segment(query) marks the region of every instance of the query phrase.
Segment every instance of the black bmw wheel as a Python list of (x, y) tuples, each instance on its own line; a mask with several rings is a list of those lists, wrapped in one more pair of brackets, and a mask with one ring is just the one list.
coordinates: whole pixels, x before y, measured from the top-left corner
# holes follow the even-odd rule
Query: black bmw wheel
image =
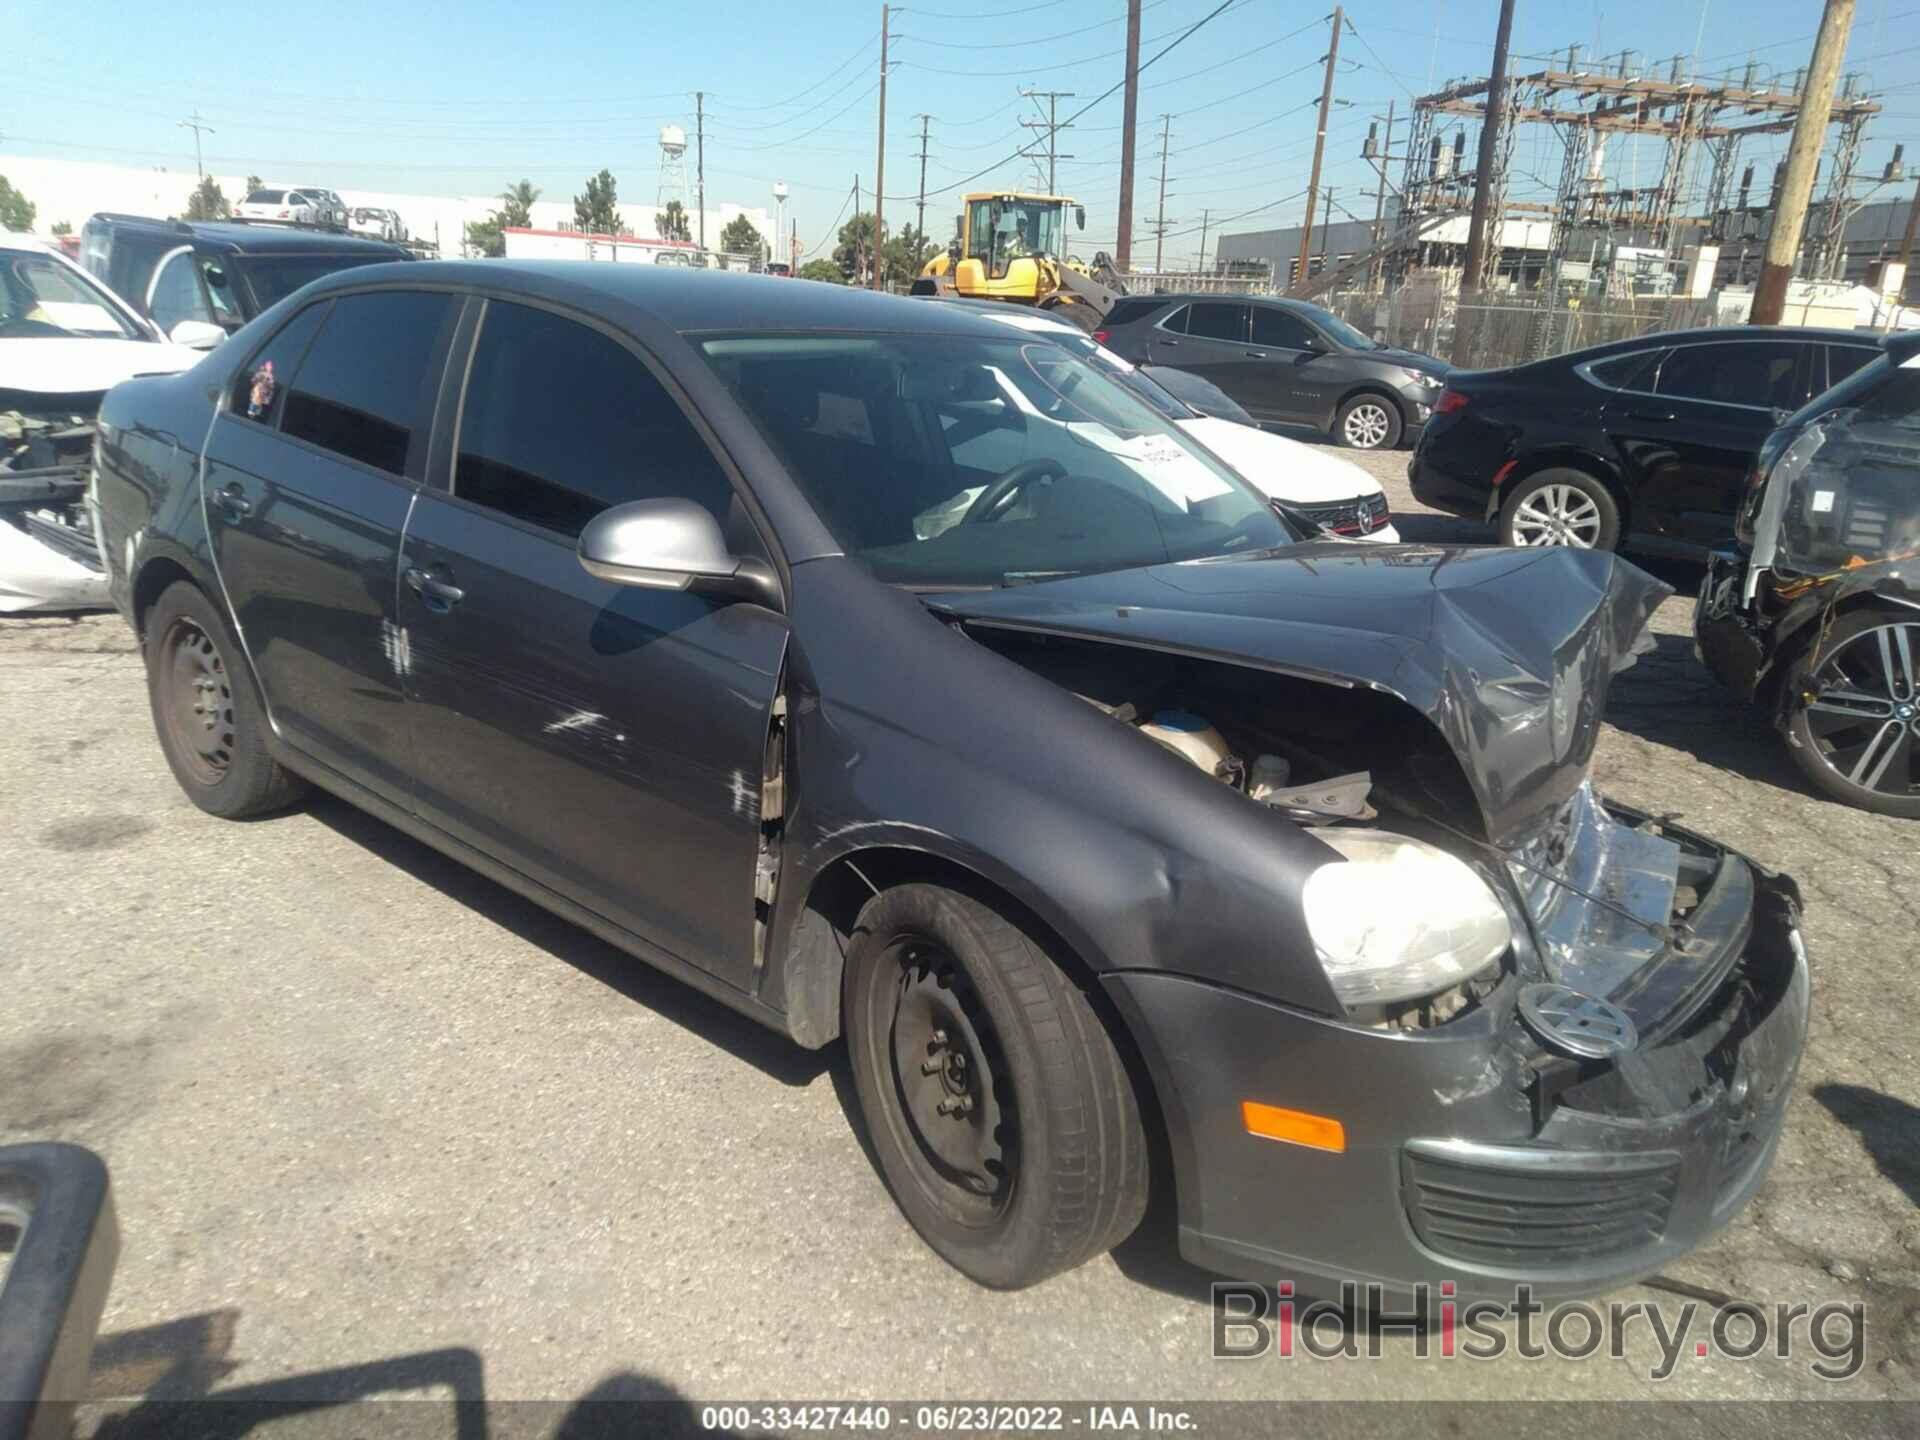
[(1787, 677), (1790, 700), (1789, 739), (1793, 757), (1812, 783), (1835, 800), (1883, 814), (1920, 818), (1920, 620), (1870, 610), (1843, 617), (1792, 666)]
[(886, 1181), (905, 1215), (932, 1248), (969, 1277), (994, 1288), (1022, 1288), (1107, 1251), (1133, 1230), (1144, 1212), (1147, 1192), (1146, 1140), (1132, 1084), (1109, 1035), (1081, 992), (1026, 933), (980, 900), (942, 887), (914, 883), (884, 891), (864, 907), (847, 957), (844, 1010), (855, 1089)]

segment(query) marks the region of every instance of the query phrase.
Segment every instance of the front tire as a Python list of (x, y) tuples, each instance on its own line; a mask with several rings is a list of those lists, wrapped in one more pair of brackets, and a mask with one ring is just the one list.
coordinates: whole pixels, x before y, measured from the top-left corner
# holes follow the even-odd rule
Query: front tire
[(1783, 680), (1790, 708), (1786, 732), (1791, 756), (1811, 783), (1831, 799), (1878, 814), (1920, 819), (1920, 697), (1915, 694), (1920, 675), (1920, 623), (1886, 611), (1870, 610), (1846, 614), (1789, 665)]
[(1621, 529), (1618, 505), (1608, 487), (1590, 474), (1567, 468), (1552, 468), (1529, 476), (1508, 495), (1499, 513), (1498, 537), (1501, 544), (1516, 546), (1564, 545), (1573, 548), (1612, 550), (1618, 547)]
[(145, 655), (150, 705), (160, 746), (179, 784), (196, 806), (211, 814), (235, 820), (287, 807), (307, 792), (307, 783), (276, 762), (267, 749), (268, 726), (265, 711), (232, 633), (205, 594), (189, 582), (177, 581), (162, 593), (145, 617)]
[(886, 1181), (907, 1219), (936, 1253), (981, 1285), (1002, 1289), (1024, 1288), (1106, 1252), (1137, 1228), (1148, 1191), (1147, 1141), (1134, 1090), (1112, 1039), (1086, 999), (1032, 937), (998, 911), (966, 894), (931, 884), (908, 884), (881, 892), (863, 908), (847, 958), (844, 985), (845, 1026), (856, 1092)]
[(1398, 405), (1379, 395), (1368, 393), (1352, 397), (1342, 405), (1336, 415), (1333, 436), (1343, 447), (1361, 450), (1389, 450), (1398, 446), (1403, 432), (1404, 424)]

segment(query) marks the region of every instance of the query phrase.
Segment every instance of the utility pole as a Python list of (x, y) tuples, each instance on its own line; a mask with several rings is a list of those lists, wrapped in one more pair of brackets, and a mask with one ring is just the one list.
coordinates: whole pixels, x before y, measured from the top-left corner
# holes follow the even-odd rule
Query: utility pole
[(1056, 163), (1059, 158), (1073, 159), (1073, 155), (1057, 156), (1056, 137), (1060, 128), (1073, 128), (1071, 124), (1063, 127), (1057, 123), (1057, 99), (1074, 97), (1075, 92), (1040, 91), (1024, 88), (1018, 93), (1027, 98), (1047, 101), (1048, 113), (1046, 120), (1022, 118), (1020, 122), (1023, 127), (1031, 129), (1045, 129), (1047, 133), (1047, 194), (1057, 194)]
[(1369, 286), (1382, 265), (1378, 253), (1382, 242), (1384, 221), (1384, 204), (1388, 188), (1387, 175), (1390, 162), (1395, 103), (1390, 99), (1386, 115), (1384, 140), (1373, 158), (1378, 173), (1378, 187), (1376, 193), (1376, 213), (1371, 234), (1371, 249), (1376, 253), (1369, 267)]
[(854, 181), (852, 213), (855, 236), (855, 273), (851, 280), (854, 285), (862, 285), (868, 282), (862, 276), (861, 270), (866, 252), (865, 234), (857, 224), (860, 207), (861, 186), (857, 172)]
[(889, 16), (889, 6), (883, 3), (880, 58), (876, 180), (875, 196), (876, 202), (873, 228), (873, 262), (871, 284), (875, 291), (884, 289), (883, 237), (884, 179), (884, 155), (886, 135), (886, 95)]
[(1160, 159), (1158, 212), (1155, 219), (1156, 245), (1155, 274), (1161, 273), (1162, 267), (1164, 237), (1167, 223), (1164, 206), (1166, 195), (1166, 167), (1168, 155), (1169, 130), (1171, 115), (1162, 113), (1163, 131)]
[(701, 249), (705, 250), (704, 136), (704, 92), (696, 91), (697, 135), (697, 202), (699, 215), (698, 222), (698, 242)]
[(1319, 244), (1321, 252), (1323, 274), (1331, 262), (1332, 253), (1329, 241), (1331, 222), (1331, 211), (1333, 207), (1334, 187), (1330, 185), (1325, 188)]
[(1920, 230), (1920, 180), (1916, 180), (1914, 198), (1911, 203), (1899, 254), (1899, 263), (1903, 271), (1901, 291), (1894, 297), (1896, 305), (1901, 303), (1910, 286), (1908, 269), (1915, 246), (1916, 235)]
[(1855, 7), (1854, 0), (1827, 0), (1792, 132), (1779, 203), (1767, 239), (1763, 263), (1750, 316), (1750, 324), (1779, 324), (1783, 316), (1787, 289), (1799, 248), (1815, 172), (1829, 125), (1833, 92), (1849, 37)]
[[(1486, 228), (1489, 212), (1494, 206), (1494, 168), (1500, 155), (1500, 128), (1507, 120), (1507, 44), (1513, 40), (1513, 0), (1500, 0), (1500, 25), (1494, 29), (1494, 67), (1486, 79), (1486, 119), (1480, 123), (1480, 152), (1473, 176), (1473, 209), (1467, 218), (1467, 254), (1459, 278), (1459, 302), (1463, 306), (1480, 286), (1480, 271), (1486, 270)], [(1453, 363), (1464, 366), (1476, 343), (1475, 326), (1467, 321), (1467, 310), (1458, 309), (1453, 320)], [(1494, 226), (1501, 222), (1496, 214)]]
[(204, 124), (196, 107), (189, 118), (178, 122), (178, 127), (191, 129), (195, 132), (196, 166), (199, 177), (204, 180), (205, 174), (201, 146), (202, 132), (215, 133), (213, 127)]
[(1114, 261), (1116, 269), (1123, 274), (1130, 272), (1134, 195), (1135, 133), (1137, 120), (1139, 56), (1142, 0), (1128, 0), (1121, 158), (1115, 252)]
[(1210, 208), (1205, 208), (1203, 212), (1203, 218), (1197, 271), (1204, 273), (1206, 269), (1206, 253), (1207, 237), (1210, 220)]
[(922, 122), (921, 145), (919, 153), (920, 164), (916, 222), (916, 229), (921, 239), (925, 238), (924, 223), (926, 166), (928, 155), (928, 127), (931, 116), (924, 113), (914, 118), (919, 118)]
[[(1316, 137), (1311, 165), (1306, 207), (1295, 284), (1303, 284), (1309, 276), (1314, 211), (1317, 198), (1324, 148), (1332, 102), (1339, 39), (1344, 23), (1343, 7), (1336, 6), (1332, 16), (1331, 44), (1325, 60), (1323, 91), (1319, 106)], [(1512, 0), (1503, 0), (1510, 10)]]

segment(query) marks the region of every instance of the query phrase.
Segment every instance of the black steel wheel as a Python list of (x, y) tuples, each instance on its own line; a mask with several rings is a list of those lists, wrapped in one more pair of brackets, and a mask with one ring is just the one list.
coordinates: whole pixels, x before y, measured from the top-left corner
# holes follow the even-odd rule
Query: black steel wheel
[(1792, 755), (1810, 781), (1827, 795), (1851, 805), (1884, 814), (1920, 818), (1920, 632), (1920, 616), (1867, 610), (1842, 617), (1793, 664), (1786, 679), (1789, 706), (1788, 735)]
[(307, 784), (277, 763), (267, 749), (268, 728), (265, 711), (226, 624), (206, 596), (192, 584), (181, 580), (164, 591), (145, 616), (145, 652), (150, 705), (160, 745), (182, 789), (202, 810), (231, 819), (282, 809), (303, 794)]
[(881, 892), (861, 912), (845, 966), (843, 1012), (855, 1089), (884, 1178), (907, 1219), (938, 1254), (979, 1283), (1000, 1289), (1030, 1285), (1111, 1249), (1140, 1223), (1147, 1197), (1147, 1144), (1136, 1097), (1113, 1040), (1081, 991), (1026, 932), (979, 898), (940, 886), (910, 883)]

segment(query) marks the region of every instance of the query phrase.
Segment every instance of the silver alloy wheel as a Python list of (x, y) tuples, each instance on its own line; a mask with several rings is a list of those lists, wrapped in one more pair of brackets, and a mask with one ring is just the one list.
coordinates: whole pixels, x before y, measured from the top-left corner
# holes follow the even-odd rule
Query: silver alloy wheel
[(1814, 697), (1806, 705), (1807, 728), (1815, 740), (1814, 751), (1831, 771), (1852, 786), (1905, 799), (1915, 794), (1914, 754), (1920, 742), (1920, 693), (1916, 692), (1920, 659), (1920, 625), (1894, 622), (1859, 632), (1829, 655), (1813, 676)]
[(1372, 449), (1380, 447), (1385, 441), (1390, 431), (1391, 421), (1383, 405), (1377, 402), (1367, 401), (1354, 406), (1346, 415), (1343, 425), (1343, 436), (1349, 446), (1359, 449)]
[(1579, 488), (1568, 484), (1553, 483), (1542, 486), (1518, 503), (1512, 517), (1511, 528), (1515, 544), (1525, 546), (1565, 545), (1577, 548), (1594, 548), (1600, 536), (1602, 523), (1600, 508), (1592, 498)]

